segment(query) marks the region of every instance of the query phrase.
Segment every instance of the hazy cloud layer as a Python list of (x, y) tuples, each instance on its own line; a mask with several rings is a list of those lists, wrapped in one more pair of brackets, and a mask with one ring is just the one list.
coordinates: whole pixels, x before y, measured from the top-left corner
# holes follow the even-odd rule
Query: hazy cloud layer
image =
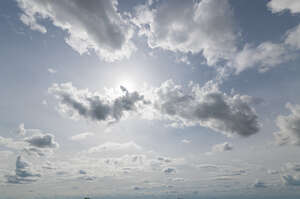
[(32, 29), (46, 34), (47, 29), (41, 22), (42, 19), (51, 21), (53, 25), (60, 28), (68, 33), (65, 42), (80, 54), (88, 53), (92, 50), (97, 54), (105, 61), (115, 61), (130, 56), (135, 47), (130, 41), (132, 34), (132, 30), (128, 24), (117, 10), (118, 1), (114, 0), (104, 0), (100, 1), (96, 0), (91, 0), (87, 2), (78, 0), (46, 0), (42, 1), (36, 0), (17, 0), (19, 6), (23, 12), (20, 18), (21, 21)]

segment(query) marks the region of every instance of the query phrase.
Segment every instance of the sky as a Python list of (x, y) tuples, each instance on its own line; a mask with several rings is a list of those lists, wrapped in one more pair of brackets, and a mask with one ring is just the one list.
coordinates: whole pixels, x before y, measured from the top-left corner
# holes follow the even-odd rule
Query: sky
[(150, 199), (188, 198), (193, 199), (295, 199), (300, 197), (300, 77), (300, 1), (296, 0), (138, 0), (1, 0), (0, 5), (0, 163), (0, 199), (80, 199), (86, 197), (96, 198), (127, 199), (131, 198)]

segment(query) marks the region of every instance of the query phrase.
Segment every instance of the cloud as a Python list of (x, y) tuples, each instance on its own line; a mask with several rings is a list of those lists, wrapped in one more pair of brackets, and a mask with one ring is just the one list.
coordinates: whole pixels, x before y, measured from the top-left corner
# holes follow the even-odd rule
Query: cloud
[(258, 67), (260, 72), (264, 72), (274, 67), (291, 60), (295, 58), (294, 54), (289, 50), (288, 51), (287, 46), (281, 43), (274, 43), (266, 41), (262, 43), (257, 46), (253, 46), (249, 44), (246, 44), (241, 51), (238, 52), (235, 57), (231, 62), (230, 65), (231, 65), (236, 69), (235, 72), (237, 74), (249, 68), (256, 66)]
[(22, 135), (20, 136), (25, 136), (26, 134), (26, 130), (24, 124), (25, 123), (21, 123), (18, 128), (17, 130), (17, 134)]
[(267, 187), (265, 183), (257, 179), (253, 185), (254, 188), (266, 188)]
[(55, 141), (54, 135), (50, 134), (38, 134), (40, 135), (35, 135), (31, 137), (26, 138), (25, 141), (29, 143), (31, 146), (39, 148), (59, 148), (59, 144)]
[(176, 52), (186, 53), (190, 52), (194, 54), (201, 53), (206, 59), (208, 65), (213, 65), (221, 60), (230, 58), (236, 50), (236, 40), (238, 36), (234, 23), (233, 12), (227, 0), (222, 1), (214, 0), (190, 1), (185, 1), (178, 0), (174, 1), (163, 1), (149, 5), (141, 5), (135, 8), (135, 14), (132, 20), (135, 25), (139, 28), (139, 34), (147, 36), (148, 46), (152, 48), (160, 48)]
[(100, 1), (96, 0), (91, 0), (87, 2), (68, 0), (46, 0), (42, 1), (36, 0), (17, 0), (18, 5), (23, 12), (20, 18), (22, 22), (33, 30), (39, 31), (42, 33), (46, 33), (47, 31), (46, 27), (41, 23), (44, 20), (50, 21), (53, 25), (67, 32), (65, 42), (69, 45), (76, 51), (81, 54), (88, 53), (93, 50), (100, 58), (106, 61), (115, 61), (124, 58), (128, 58), (135, 49), (134, 44), (130, 41), (133, 31), (128, 23), (117, 10), (118, 2), (117, 0), (104, 0)]
[(51, 74), (53, 74), (57, 73), (57, 70), (56, 70), (52, 68), (48, 68), (48, 72)]
[(70, 139), (74, 141), (77, 141), (86, 139), (86, 138), (94, 135), (94, 133), (90, 132), (86, 132), (84, 133), (78, 134), (71, 137)]
[(181, 140), (181, 142), (187, 144), (191, 143), (191, 140), (186, 139), (182, 139), (184, 140)]
[(299, 177), (295, 176), (287, 175), (283, 175), (282, 174), (281, 179), (285, 185), (290, 186), (300, 186), (300, 181)]
[(212, 152), (221, 152), (230, 151), (234, 148), (233, 147), (230, 143), (226, 142), (223, 143), (214, 145), (212, 148)]
[(197, 84), (190, 84), (189, 88), (185, 89), (180, 85), (176, 85), (171, 79), (161, 84), (161, 86), (155, 89), (154, 94), (154, 108), (160, 113), (162, 118), (172, 122), (171, 126), (177, 127), (192, 126), (198, 125), (209, 128), (222, 133), (228, 136), (231, 136), (237, 134), (244, 137), (252, 135), (258, 132), (260, 127), (255, 110), (250, 106), (249, 99), (242, 95), (236, 94), (232, 95), (228, 95), (220, 91), (217, 84), (210, 82), (206, 83), (202, 88)]
[(18, 141), (11, 138), (7, 138), (3, 137), (0, 136), (0, 145), (1, 147), (5, 147), (11, 149), (18, 150), (22, 149), (25, 145), (26, 144), (22, 141)]
[(163, 168), (162, 172), (166, 174), (172, 174), (176, 173), (176, 168), (170, 167), (165, 167), (167, 168)]
[(50, 93), (60, 100), (59, 111), (63, 113), (68, 113), (72, 118), (79, 116), (96, 121), (100, 121), (117, 122), (123, 117), (125, 112), (132, 112), (136, 111), (138, 104), (146, 104), (144, 97), (137, 92), (129, 92), (122, 86), (119, 88), (123, 91), (123, 95), (116, 98), (112, 99), (106, 96), (102, 96), (96, 93), (92, 93), (87, 90), (80, 90), (76, 88), (70, 83), (66, 83), (62, 84), (54, 84), (48, 89)]
[(279, 171), (275, 170), (271, 170), (269, 169), (268, 168), (267, 173), (271, 175), (279, 174)]
[(284, 0), (286, 1), (278, 0), (270, 0), (267, 5), (270, 10), (274, 13), (282, 12), (285, 11), (289, 10), (292, 14), (295, 14), (300, 12), (300, 2), (297, 0)]
[(287, 164), (286, 162), (286, 167), (288, 170), (292, 170), (298, 172), (300, 172), (300, 163), (294, 163), (288, 162)]
[(33, 182), (37, 181), (39, 177), (41, 177), (42, 176), (38, 173), (34, 173), (36, 172), (32, 169), (32, 167), (31, 163), (30, 163), (21, 156), (19, 155), (17, 158), (16, 163), (15, 174), (13, 175), (7, 175), (5, 176), (7, 181), (7, 183), (17, 184), (21, 184)]
[(256, 100), (249, 96), (237, 94), (233, 94), (229, 95), (220, 91), (218, 84), (210, 81), (201, 87), (197, 84), (192, 83), (186, 88), (180, 85), (176, 85), (171, 79), (161, 84), (159, 88), (146, 88), (138, 92), (129, 92), (122, 86), (123, 95), (116, 97), (117, 96), (102, 95), (84, 90), (80, 90), (76, 88), (70, 83), (60, 84), (54, 84), (49, 90), (59, 101), (58, 111), (68, 115), (73, 118), (78, 118), (78, 116), (95, 121), (104, 121), (110, 123), (117, 122), (123, 117), (125, 113), (137, 112), (141, 115), (143, 119), (155, 120), (157, 119), (169, 121), (169, 126), (178, 127), (194, 126), (199, 125), (222, 133), (228, 136), (232, 136), (236, 134), (246, 137), (258, 132), (260, 127), (255, 110), (251, 106)]
[(293, 105), (287, 102), (286, 107), (286, 108), (290, 110), (291, 113), (287, 116), (279, 115), (276, 120), (276, 124), (279, 129), (279, 131), (274, 133), (275, 139), (277, 144), (281, 145), (288, 144), (300, 145), (300, 105)]
[(112, 151), (125, 150), (129, 150), (131, 149), (136, 150), (140, 150), (142, 147), (135, 143), (136, 142), (130, 141), (132, 142), (121, 143), (111, 142), (107, 142), (98, 146), (93, 147), (88, 150), (89, 153), (101, 152), (106, 151)]

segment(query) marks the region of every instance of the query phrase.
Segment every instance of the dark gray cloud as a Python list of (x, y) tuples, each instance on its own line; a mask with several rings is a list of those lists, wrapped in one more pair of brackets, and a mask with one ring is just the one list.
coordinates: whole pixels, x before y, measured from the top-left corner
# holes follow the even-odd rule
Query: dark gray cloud
[(55, 135), (47, 134), (38, 134), (40, 135), (35, 135), (31, 137), (26, 138), (25, 141), (29, 143), (31, 146), (39, 148), (58, 148), (59, 146), (59, 144), (55, 141), (54, 136)]
[(184, 90), (182, 86), (174, 84), (173, 80), (168, 80), (162, 84), (160, 88), (156, 89), (157, 100), (155, 102), (155, 108), (159, 110), (159, 112), (169, 120), (174, 122), (171, 126), (190, 126), (199, 125), (207, 127), (220, 132), (228, 136), (235, 134), (246, 137), (256, 133), (259, 131), (260, 126), (258, 122), (258, 117), (254, 109), (249, 104), (249, 96), (246, 97), (238, 94), (232, 95), (228, 95), (218, 90), (218, 85), (209, 82), (201, 88), (199, 85), (191, 85), (189, 89)]
[(5, 176), (7, 181), (7, 183), (20, 184), (28, 183), (37, 181), (39, 177), (41, 177), (42, 176), (38, 173), (34, 173), (36, 172), (32, 169), (32, 165), (27, 161), (19, 155), (17, 158), (15, 166), (15, 175), (7, 175)]
[(103, 121), (116, 122), (120, 120), (123, 116), (125, 112), (136, 112), (138, 104), (146, 104), (149, 103), (145, 101), (143, 95), (141, 95), (137, 92), (128, 92), (125, 88), (121, 86), (120, 88), (123, 92), (125, 94), (121, 96), (114, 99), (110, 99), (106, 97), (99, 95), (95, 93), (91, 93), (86, 90), (78, 90), (77, 88), (73, 87), (71, 83), (66, 83), (64, 84), (54, 84), (50, 89), (49, 87), (49, 92), (55, 95), (60, 101), (60, 111), (69, 113), (73, 116), (78, 115), (84, 118), (90, 119), (96, 121)]
[(293, 105), (287, 102), (286, 106), (291, 112), (289, 115), (285, 116), (281, 115), (277, 117), (276, 123), (277, 127), (278, 125), (279, 131), (274, 133), (275, 139), (277, 144), (281, 145), (288, 144), (300, 145), (300, 105)]
[(43, 19), (50, 21), (55, 26), (60, 28), (68, 33), (65, 39), (66, 43), (79, 53), (88, 53), (92, 50), (102, 58), (107, 61), (114, 61), (130, 56), (135, 47), (130, 41), (132, 34), (131, 28), (118, 11), (117, 8), (118, 0), (91, 0), (87, 1), (75, 0), (46, 0), (42, 1), (36, 0), (17, 0), (19, 6), (23, 12), (20, 17), (21, 21), (32, 29), (44, 33), (48, 32), (47, 31), (46, 27), (39, 22)]

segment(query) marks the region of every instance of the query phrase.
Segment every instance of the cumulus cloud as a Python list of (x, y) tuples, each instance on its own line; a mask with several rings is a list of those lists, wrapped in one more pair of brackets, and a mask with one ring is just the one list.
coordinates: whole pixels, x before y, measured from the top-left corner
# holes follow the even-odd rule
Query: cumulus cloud
[(25, 141), (29, 143), (31, 146), (39, 148), (59, 148), (59, 144), (55, 141), (54, 135), (50, 134), (39, 134), (31, 137), (26, 138)]
[(222, 133), (228, 136), (231, 136), (235, 134), (242, 136), (249, 136), (258, 132), (259, 130), (258, 116), (256, 114), (254, 109), (250, 106), (249, 101), (245, 96), (237, 94), (233, 95), (228, 95), (220, 91), (217, 84), (210, 82), (201, 87), (197, 84), (191, 84), (186, 90), (180, 85), (176, 85), (171, 79), (162, 84), (159, 88), (155, 89), (154, 94), (155, 92), (154, 108), (159, 111), (163, 118), (173, 122), (171, 126), (179, 127), (200, 125)]
[(279, 129), (279, 131), (274, 133), (275, 139), (277, 144), (281, 145), (288, 144), (300, 145), (300, 105), (293, 105), (287, 102), (286, 107), (286, 108), (290, 110), (290, 114), (286, 116), (280, 115), (277, 117), (276, 124)]
[(300, 186), (300, 178), (297, 176), (286, 175), (282, 175), (281, 178), (281, 179), (285, 185), (290, 186)]
[(60, 100), (59, 111), (63, 113), (67, 113), (73, 117), (79, 116), (96, 121), (100, 121), (117, 122), (123, 117), (125, 112), (133, 112), (137, 110), (137, 106), (143, 104), (148, 103), (144, 100), (144, 96), (139, 94), (138, 92), (129, 92), (122, 86), (119, 88), (123, 91), (123, 95), (116, 98), (112, 99), (106, 96), (102, 96), (96, 93), (92, 93), (87, 90), (80, 90), (76, 88), (70, 83), (65, 83), (63, 84), (53, 84), (53, 86), (49, 88), (49, 92), (54, 95)]
[(230, 151), (234, 148), (233, 147), (230, 143), (226, 142), (223, 143), (214, 145), (212, 148), (212, 152), (221, 152)]
[(124, 58), (128, 58), (135, 49), (134, 45), (130, 40), (132, 36), (133, 32), (129, 24), (119, 12), (117, 8), (118, 4), (118, 0), (106, 0), (100, 1), (96, 0), (92, 0), (85, 2), (78, 0), (47, 0), (43, 1), (35, 0), (17, 0), (18, 5), (23, 12), (20, 18), (22, 22), (33, 30), (39, 31), (42, 33), (47, 33), (47, 28), (43, 25), (42, 20), (50, 21), (53, 25), (67, 32), (66, 43), (72, 47), (76, 51), (81, 54), (88, 53), (92, 50), (101, 58), (106, 61), (115, 61)]
[(32, 164), (26, 160), (21, 156), (18, 156), (16, 162), (15, 167), (15, 174), (13, 175), (7, 175), (5, 176), (7, 181), (7, 183), (20, 184), (28, 183), (37, 181), (40, 176), (41, 178), (41, 175), (40, 174), (35, 172), (32, 168)]
[(140, 150), (142, 147), (135, 143), (136, 142), (130, 141), (132, 142), (121, 143), (111, 142), (107, 142), (98, 146), (93, 147), (88, 150), (89, 153), (101, 152), (106, 151), (110, 151), (125, 150), (129, 150), (131, 149), (136, 150)]
[(83, 132), (85, 133), (78, 134), (71, 137), (70, 139), (74, 141), (77, 141), (86, 139), (86, 138), (94, 135), (94, 133), (90, 132)]
[(186, 1), (177, 0), (175, 1), (161, 1), (153, 4), (143, 5), (136, 7), (133, 22), (139, 29), (139, 34), (147, 37), (149, 47), (154, 48), (160, 48), (176, 52), (186, 53), (190, 52), (194, 54), (198, 53), (202, 53), (209, 65), (216, 64), (218, 61), (231, 58), (232, 54), (236, 51), (236, 42), (238, 34), (234, 24), (233, 12), (227, 0), (219, 1), (218, 0)]

